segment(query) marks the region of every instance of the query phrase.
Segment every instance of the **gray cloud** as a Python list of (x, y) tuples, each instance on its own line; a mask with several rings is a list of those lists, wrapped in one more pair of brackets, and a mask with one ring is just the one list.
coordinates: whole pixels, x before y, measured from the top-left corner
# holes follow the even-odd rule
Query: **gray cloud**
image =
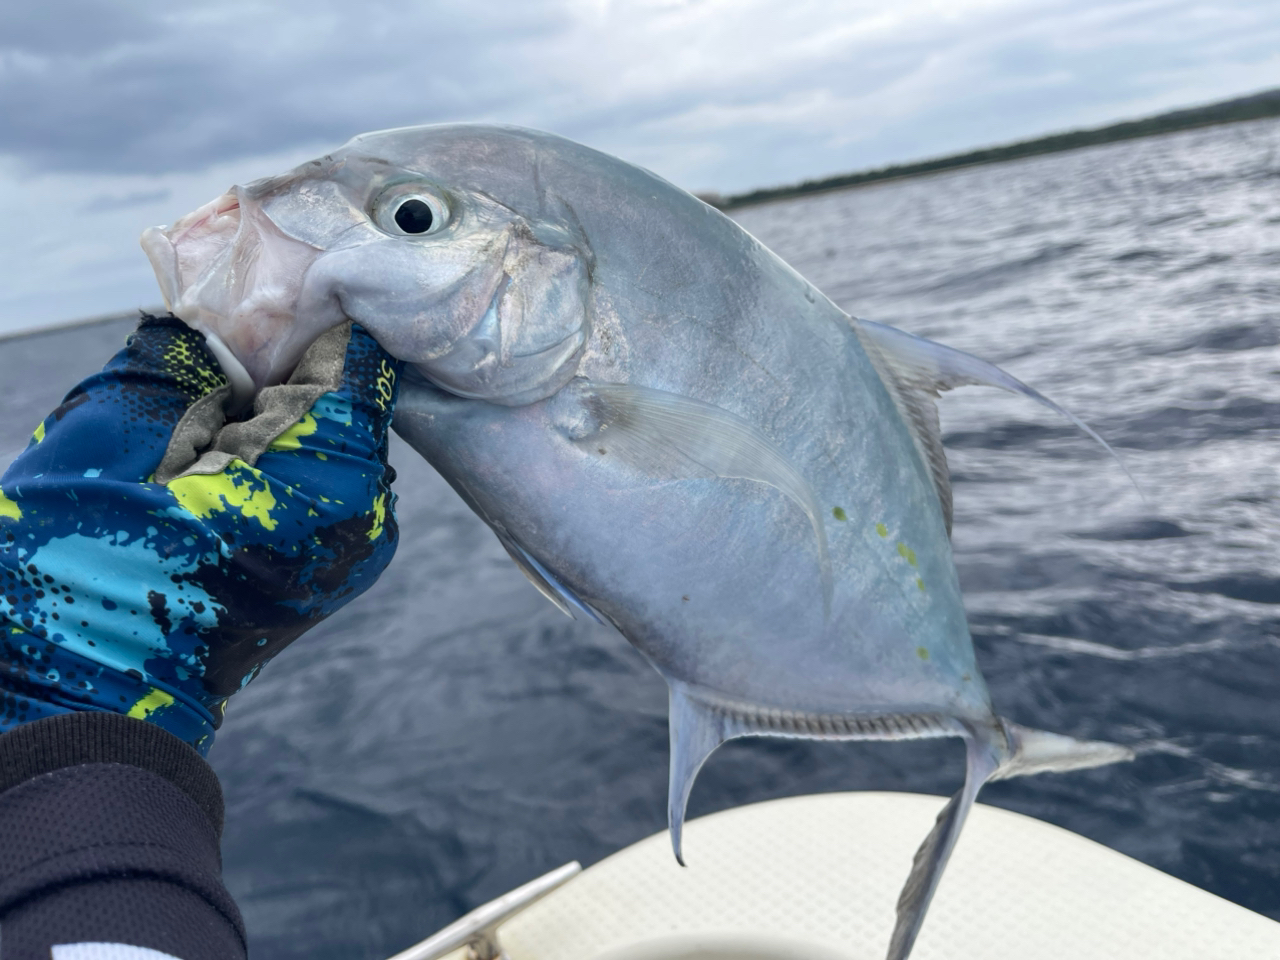
[(1195, 0), (956, 1), (950, 9), (924, 2), (835, 4), (821, 0), (628, 0), (525, 0), (476, 4), (445, 0), (415, 4), (321, 0), (195, 4), (62, 0), (49, 4), (21, 4), (0, 33), (0, 150), (36, 169), (105, 173), (186, 171), (308, 143), (338, 143), (357, 132), (389, 126), (460, 119), (499, 119), (546, 127), (640, 159), (695, 186), (742, 187), (1001, 140), (1139, 110), (1182, 85), (1192, 88), (1212, 63), (1263, 64), (1280, 49), (1280, 14), (1271, 0), (1245, 0), (1209, 8)]

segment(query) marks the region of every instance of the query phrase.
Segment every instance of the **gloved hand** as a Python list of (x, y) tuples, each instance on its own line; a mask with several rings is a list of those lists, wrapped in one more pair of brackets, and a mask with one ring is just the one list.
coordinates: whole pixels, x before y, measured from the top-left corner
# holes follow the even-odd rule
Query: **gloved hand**
[(288, 384), (261, 391), (251, 415), (226, 422), (222, 409), (232, 390), (202, 336), (174, 318), (145, 318), (122, 352), (74, 390), (37, 429), (31, 443), (0, 479), (0, 731), (42, 716), (77, 710), (113, 711), (150, 720), (206, 753), (229, 698), (286, 645), (372, 585), (394, 554), (397, 538), (386, 439), (402, 367), (359, 327), (346, 324), (327, 333), (308, 351)]

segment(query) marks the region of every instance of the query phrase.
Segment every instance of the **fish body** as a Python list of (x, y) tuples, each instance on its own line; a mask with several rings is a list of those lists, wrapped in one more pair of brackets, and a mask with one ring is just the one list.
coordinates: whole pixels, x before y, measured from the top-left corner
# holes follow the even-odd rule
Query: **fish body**
[(919, 852), (901, 902), (890, 958), (906, 957), (972, 798), (989, 777), (1093, 765), (1127, 758), (1125, 749), (1026, 730), (997, 717), (977, 666), (949, 545), (950, 497), (932, 403), (939, 389), (985, 382), (1039, 396), (976, 358), (849, 316), (729, 218), (647, 171), (554, 135), (507, 127), (456, 125), (372, 133), (288, 174), (242, 187), (144, 240), (172, 310), (210, 335), (249, 389), (280, 380), (318, 332), (349, 317), (367, 327), (391, 353), (411, 362), (394, 425), (493, 529), (522, 570), (561, 610), (610, 622), (649, 659), (670, 685), (672, 751), (670, 821), (678, 857), (684, 809), (697, 769), (720, 742), (743, 735), (870, 739), (959, 736), (968, 744), (968, 778)]

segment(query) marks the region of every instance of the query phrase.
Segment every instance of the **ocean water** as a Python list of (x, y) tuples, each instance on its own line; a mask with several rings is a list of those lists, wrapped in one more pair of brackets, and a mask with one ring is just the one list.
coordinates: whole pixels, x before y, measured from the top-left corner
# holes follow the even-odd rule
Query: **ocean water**
[[(983, 355), (1072, 409), (1114, 444), (1141, 492), (1108, 456), (1046, 410), (995, 391), (969, 388), (942, 398), (943, 423), (955, 487), (955, 551), (978, 653), (998, 711), (1026, 725), (1134, 745), (1133, 764), (991, 785), (981, 799), (1064, 826), (1249, 908), (1280, 919), (1280, 270), (1280, 122), (1272, 120), (1201, 130), (747, 208), (734, 216), (848, 311)], [(233, 703), (211, 756), (226, 788), (225, 868), (259, 958), (383, 958), (432, 932), (466, 910), (572, 858), (590, 863), (665, 826), (666, 687), (612, 630), (566, 620), (525, 582), (492, 536), (430, 468), (397, 442), (402, 543), (394, 565), (373, 590), (281, 655)], [(829, 790), (876, 789), (951, 794), (963, 776), (959, 742), (831, 744), (760, 740), (727, 745), (710, 760), (693, 792), (691, 815), (773, 797)], [(0, 342), (0, 455), (18, 444), (63, 390), (113, 352), (130, 325), (122, 321)]]

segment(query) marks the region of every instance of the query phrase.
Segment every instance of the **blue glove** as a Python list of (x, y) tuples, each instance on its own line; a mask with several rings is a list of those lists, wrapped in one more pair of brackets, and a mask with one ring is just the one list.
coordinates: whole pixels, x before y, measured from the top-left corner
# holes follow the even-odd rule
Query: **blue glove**
[(0, 732), (38, 717), (78, 710), (114, 711), (154, 722), (206, 753), (229, 698), (287, 644), (371, 586), (390, 561), (398, 541), (386, 440), (401, 368), (364, 330), (348, 323), (327, 333), (309, 350), (288, 384), (261, 390), (251, 415), (227, 421), (223, 410), (233, 391), (201, 336), (174, 318), (148, 318), (102, 372), (87, 379), (38, 427), (30, 444), (0, 479)]

